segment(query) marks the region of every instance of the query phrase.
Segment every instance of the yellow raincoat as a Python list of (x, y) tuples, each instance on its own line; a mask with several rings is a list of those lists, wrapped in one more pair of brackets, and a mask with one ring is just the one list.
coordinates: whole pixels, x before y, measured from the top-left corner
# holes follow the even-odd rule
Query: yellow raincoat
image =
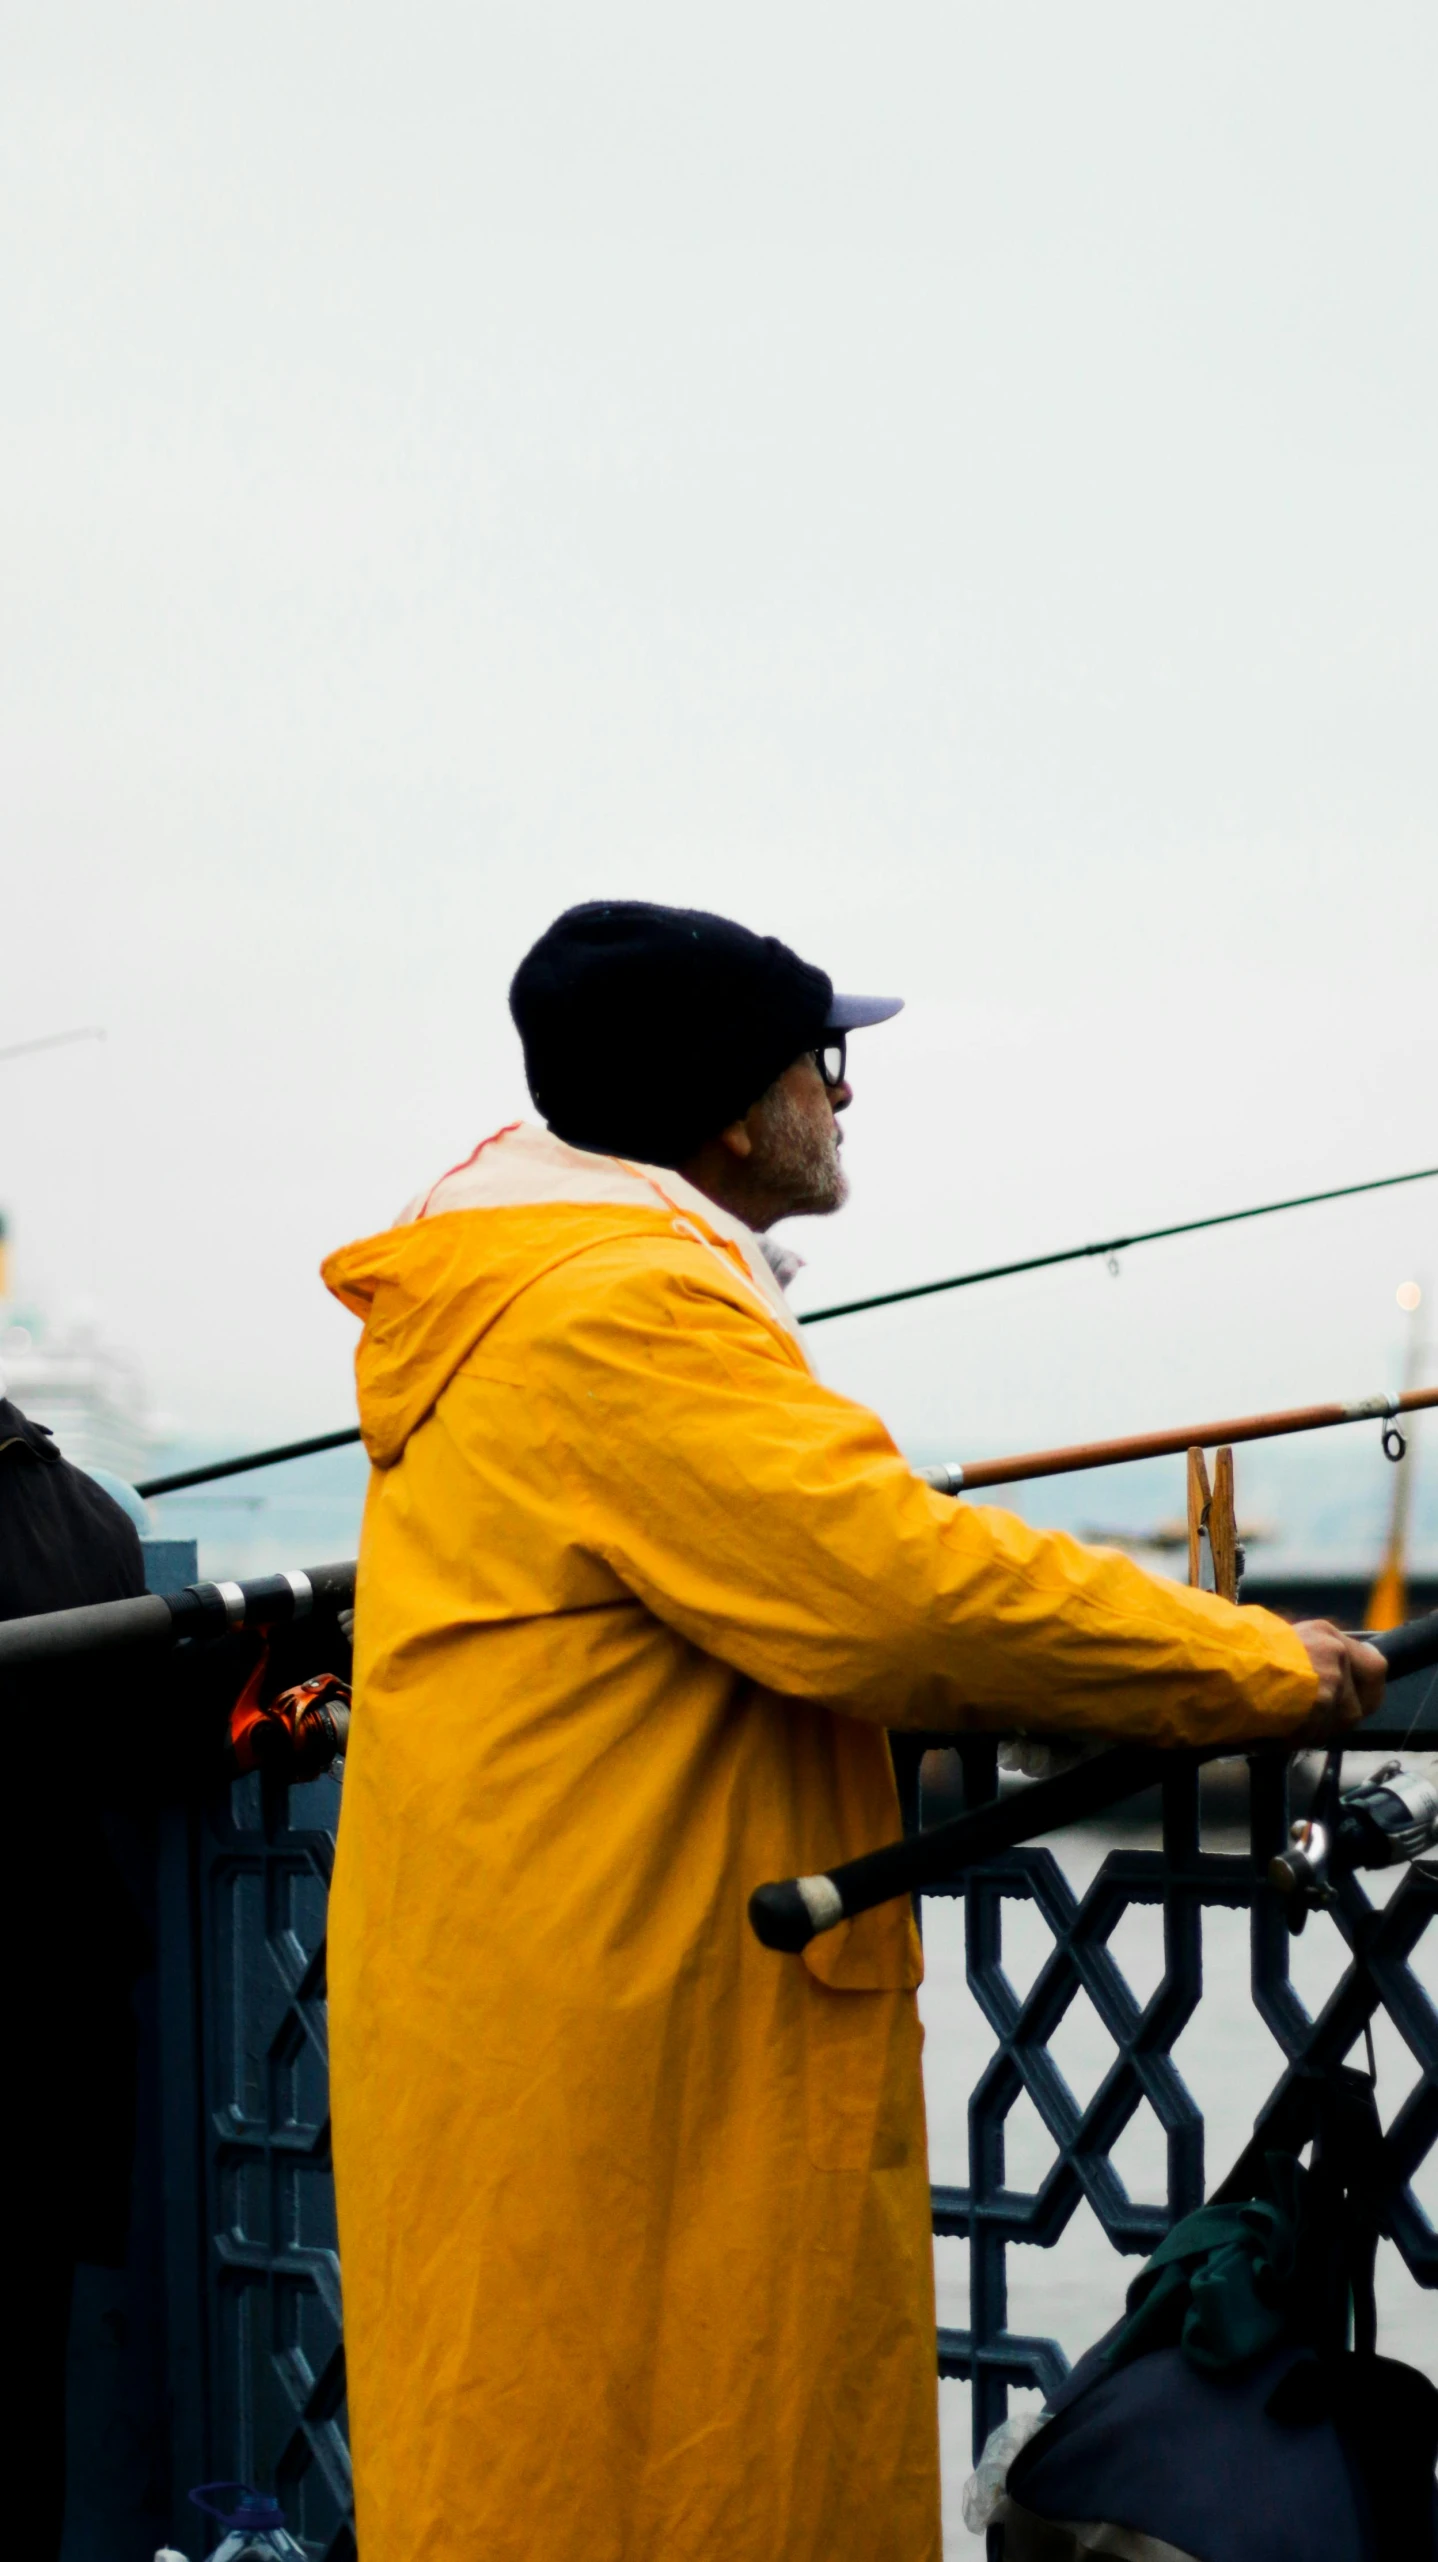
[(754, 1238), (675, 1177), (584, 1154), (524, 1125), (489, 1142), (391, 1230), (331, 1257), (324, 1277), (364, 1323), (357, 1378), (371, 1477), (358, 1578), (356, 1692), (329, 1936), (335, 2156), (361, 2562), (936, 2562), (939, 2551), (934, 2325), (914, 1927), (903, 1903), (843, 1926), (796, 1960), (758, 1947), (744, 1909), (756, 1882), (822, 1868), (893, 1837), (899, 1817), (884, 1727), (1072, 1726), (1177, 1743), (1289, 1731), (1313, 1706), (1316, 1680), (1283, 1623), (1147, 1577), (1129, 1561), (928, 1490), (872, 1415), (819, 1386)]

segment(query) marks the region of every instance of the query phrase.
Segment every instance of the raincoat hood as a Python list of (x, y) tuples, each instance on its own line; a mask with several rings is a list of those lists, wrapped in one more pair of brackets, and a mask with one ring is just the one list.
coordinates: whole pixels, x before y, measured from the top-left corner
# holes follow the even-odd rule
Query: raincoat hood
[(328, 1288), (365, 1326), (355, 1361), (362, 1437), (373, 1465), (390, 1468), (458, 1370), (521, 1292), (556, 1267), (620, 1237), (682, 1237), (710, 1248), (745, 1302), (779, 1328), (802, 1363), (798, 1329), (756, 1235), (674, 1172), (577, 1150), (536, 1125), (516, 1122), (482, 1141), (469, 1158), (408, 1204), (392, 1228), (336, 1251), (320, 1267)]

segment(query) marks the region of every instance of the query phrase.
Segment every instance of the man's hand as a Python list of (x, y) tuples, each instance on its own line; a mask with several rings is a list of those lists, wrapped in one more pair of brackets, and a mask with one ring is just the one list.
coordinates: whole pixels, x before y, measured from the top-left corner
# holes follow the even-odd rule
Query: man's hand
[(1330, 1622), (1318, 1620), (1297, 1624), (1293, 1632), (1300, 1639), (1319, 1678), (1319, 1697), (1307, 1723), (1293, 1738), (1294, 1743), (1320, 1745), (1338, 1741), (1382, 1705), (1386, 1680), (1386, 1663), (1381, 1653), (1358, 1637), (1343, 1633)]

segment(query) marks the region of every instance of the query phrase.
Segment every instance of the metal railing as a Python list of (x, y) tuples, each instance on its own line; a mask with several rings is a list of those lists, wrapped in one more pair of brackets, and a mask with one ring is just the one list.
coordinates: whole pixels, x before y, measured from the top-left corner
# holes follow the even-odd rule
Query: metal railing
[[(1047, 1848), (1009, 1849), (923, 1891), (962, 1910), (967, 1982), (994, 2042), (968, 2100), (968, 2183), (933, 2188), (933, 2231), (968, 2243), (970, 2321), (937, 2337), (939, 2374), (971, 2383), (975, 2449), (1003, 2416), (1011, 2388), (1052, 2391), (1067, 2370), (1059, 2341), (1009, 2327), (1009, 2251), (1055, 2248), (1085, 2202), (1115, 2252), (1144, 2256), (1206, 2193), (1205, 2124), (1173, 2053), (1203, 1998), (1203, 1915), (1219, 1908), (1249, 1915), (1251, 2000), (1282, 2052), (1273, 2088), (1254, 2094), (1255, 2140), (1295, 2141), (1307, 2077), (1343, 2060), (1380, 2012), (1412, 2056), (1418, 2079), (1385, 2132), (1383, 2229), (1418, 2286), (1438, 2287), (1438, 2240), (1412, 2185), (1438, 2140), (1438, 2016), (1412, 1962), (1438, 1907), (1438, 1861), (1413, 1863), (1386, 1901), (1371, 1898), (1356, 1874), (1337, 1878), (1329, 1908), (1346, 1960), (1338, 1986), (1313, 2015), (1294, 1989), (1284, 1908), (1267, 1870), (1288, 1839), (1289, 1756), (1275, 1746), (1250, 1755), (1248, 1850), (1202, 1848), (1198, 1768), (1179, 1758), (1163, 1779), (1160, 1848), (1111, 1848), (1081, 1894)], [(325, 1926), (341, 1785), (338, 1773), (289, 1788), (255, 1774), (159, 1817), (154, 1920), (159, 1969), (141, 2115), (153, 2156), (140, 2172), (164, 2196), (132, 2283), (164, 2330), (166, 2385), (153, 2425), (173, 2494), (171, 2540), (194, 2547), (188, 2486), (227, 2477), (274, 2487), (314, 2562), (353, 2562), (340, 2283), (329, 2144)], [(306, 1643), (349, 1595), (349, 1568), (330, 1568), (105, 1608), (122, 1616), (129, 1661), (172, 1646), (241, 1646), (250, 1627)], [(905, 1829), (993, 1801), (1002, 1786), (992, 1739), (893, 1738)], [(1363, 1745), (1438, 1747), (1438, 1678), (1426, 1673), (1396, 1684)], [(1052, 2045), (1079, 2000), (1087, 2000), (1113, 2043), (1114, 2061), (1085, 2105), (1073, 2096)], [(1114, 2149), (1145, 2106), (1163, 2131), (1167, 2168), (1160, 2199), (1130, 2197)], [(1163, 1976), (1146, 2000), (1131, 1985), (1112, 1945), (1123, 1916), (1137, 1906), (1162, 1916)], [(1055, 2150), (1051, 2168), (1031, 2190), (1008, 2178), (1006, 2126), (1020, 2100), (1032, 2105)], [(1004, 1968), (1005, 1907), (1028, 1906), (1052, 1945), (1027, 1994), (1016, 1990)], [(3, 1651), (40, 1644), (49, 1664), (85, 1638), (90, 1613), (67, 1613), (44, 1623), (8, 1623)], [(66, 2562), (98, 2549), (67, 2542)]]
[[(1347, 1953), (1342, 1979), (1314, 2018), (1290, 1978), (1291, 1939), (1282, 1898), (1268, 1882), (1269, 1862), (1288, 1845), (1290, 1759), (1272, 1750), (1250, 1756), (1248, 1852), (1205, 1852), (1200, 1843), (1200, 1772), (1178, 1767), (1162, 1786), (1162, 1848), (1109, 1850), (1087, 1890), (1077, 1896), (1051, 1850), (1014, 1849), (924, 1893), (963, 1905), (966, 1978), (996, 2044), (969, 2097), (969, 2184), (932, 2189), (934, 2234), (969, 2243), (970, 2324), (939, 2333), (939, 2373), (972, 2384), (974, 2454), (1005, 2415), (1011, 2387), (1053, 2392), (1069, 2370), (1057, 2339), (1016, 2334), (1008, 2325), (1008, 2251), (1017, 2244), (1053, 2249), (1085, 2200), (1115, 2251), (1144, 2256), (1206, 2196), (1205, 2125), (1172, 2051), (1203, 1999), (1202, 1913), (1217, 1906), (1249, 1913), (1251, 2000), (1286, 2058), (1278, 2079), (1255, 2108), (1252, 2146), (1293, 2141), (1305, 2077), (1343, 2060), (1379, 2011), (1385, 2012), (1419, 2067), (1419, 2078), (1383, 2137), (1384, 2230), (1420, 2287), (1438, 2287), (1438, 2239), (1413, 2191), (1413, 2177), (1438, 2140), (1438, 2016), (1410, 1962), (1438, 1907), (1438, 1862), (1413, 1863), (1387, 1902), (1376, 1907), (1356, 1875), (1337, 1882), (1330, 1911)], [(1085, 2107), (1078, 2104), (1050, 2049), (1055, 2034), (1078, 1996), (1086, 1996), (1115, 2046), (1115, 2059)], [(1145, 2102), (1166, 2138), (1166, 2193), (1161, 2204), (1133, 2201), (1113, 2161), (1114, 2147)], [(1119, 1922), (1133, 1905), (1162, 1913), (1163, 1976), (1145, 2001), (1131, 1987), (1110, 1946)], [(1006, 2177), (1005, 2123), (1021, 2097), (1031, 2102), (1055, 2149), (1055, 2161), (1036, 2190), (1016, 2189)], [(1022, 1998), (1004, 1971), (1004, 1904), (1030, 1904), (1052, 1935), (1052, 1951)], [(980, 1742), (961, 1746), (964, 1803), (979, 1805), (997, 1793), (996, 1747)], [(923, 1817), (922, 1766), (912, 1744), (906, 1758), (906, 1812), (912, 1824)], [(1365, 1743), (1402, 1740), (1412, 1720), (1397, 1703)], [(1411, 1740), (1438, 1740), (1438, 1720), (1429, 1709)]]
[[(1205, 2195), (1205, 2125), (1172, 2052), (1203, 1996), (1202, 1913), (1216, 1906), (1249, 1912), (1252, 1997), (1287, 2062), (1256, 2111), (1257, 2140), (1284, 2120), (1304, 2070), (1340, 2060), (1382, 2009), (1418, 2063), (1420, 2080), (1384, 2136), (1388, 2231), (1418, 2285), (1438, 2286), (1438, 2242), (1412, 2191), (1413, 2174), (1438, 2137), (1438, 2018), (1410, 1963), (1438, 1905), (1438, 1864), (1416, 1864), (1380, 1908), (1352, 1876), (1338, 1886), (1333, 1914), (1349, 1958), (1341, 1983), (1313, 2018), (1289, 1979), (1290, 1937), (1266, 1865), (1287, 1838), (1289, 1761), (1280, 1751), (1253, 1755), (1248, 1853), (1201, 1849), (1198, 1771), (1184, 1766), (1163, 1784), (1161, 1849), (1112, 1849), (1080, 1896), (1048, 1849), (1016, 1849), (929, 1893), (963, 1904), (968, 1980), (995, 2042), (969, 2100), (970, 2182), (933, 2188), (934, 2233), (969, 2243), (970, 2325), (938, 2335), (939, 2374), (972, 2382), (975, 2444), (1001, 2419), (1012, 2386), (1052, 2390), (1067, 2370), (1058, 2341), (1009, 2329), (1007, 2252), (1016, 2245), (1054, 2246), (1085, 2199), (1116, 2251), (1143, 2256)], [(329, 2158), (324, 1920), (340, 1791), (334, 1776), (286, 1791), (250, 1776), (198, 1809), (167, 1818), (160, 1881), (170, 2328), (177, 2484), (224, 2477), (272, 2483), (311, 2555), (346, 2562), (352, 2551), (339, 2272)], [(926, 1781), (952, 1813), (957, 1761), (966, 1804), (983, 1803), (999, 1786), (993, 1742), (904, 1737), (897, 1753), (907, 1823), (921, 1819)], [(1085, 1995), (1114, 2042), (1115, 2061), (1085, 2106), (1070, 2091), (1049, 2045), (1073, 2000)], [(1167, 2191), (1158, 2204), (1132, 2201), (1113, 2162), (1114, 2146), (1145, 2103), (1167, 2139)], [(1123, 1914), (1137, 1904), (1162, 1914), (1163, 1978), (1146, 2001), (1132, 1988), (1110, 1945)], [(1005, 2122), (1021, 2095), (1031, 2101), (1055, 2146), (1055, 2163), (1036, 2190), (1015, 2189), (1005, 2174)], [(1029, 1903), (1052, 1934), (1052, 1953), (1022, 1998), (1004, 1973), (1004, 1906)], [(1419, 1739), (1438, 1734), (1431, 1708)], [(920, 1757), (938, 1744), (948, 1763)]]
[(170, 1817), (162, 1852), (160, 1905), (167, 2085), (186, 2095), (165, 2129), (177, 2529), (184, 2523), (183, 2492), (192, 2483), (229, 2478), (273, 2487), (307, 2550), (343, 2562), (353, 2551), (338, 2255), (329, 2136), (325, 1923), (341, 1785), (333, 1774), (287, 1790), (250, 1775), (204, 1807)]

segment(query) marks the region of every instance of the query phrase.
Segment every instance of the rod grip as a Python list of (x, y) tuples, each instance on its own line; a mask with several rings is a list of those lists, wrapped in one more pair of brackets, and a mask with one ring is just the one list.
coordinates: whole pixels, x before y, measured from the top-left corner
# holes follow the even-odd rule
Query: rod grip
[[(797, 1954), (820, 1933), (883, 1902), (923, 1889), (1045, 1832), (1098, 1813), (1156, 1781), (1186, 1755), (1128, 1743), (1111, 1748), (1065, 1772), (837, 1865), (831, 1872), (764, 1883), (751, 1893), (747, 1912), (756, 1937), (771, 1950)], [(1432, 1613), (1371, 1639), (1385, 1657), (1391, 1681), (1438, 1663), (1438, 1613)], [(1245, 1746), (1209, 1744), (1186, 1756), (1203, 1762), (1243, 1750)], [(1361, 1726), (1344, 1738), (1353, 1747), (1362, 1743)]]
[(750, 1924), (758, 1940), (768, 1949), (788, 1953), (800, 1953), (816, 1935), (817, 1926), (804, 1901), (798, 1879), (792, 1879), (760, 1885), (751, 1894), (748, 1906)]
[(1438, 1612), (1431, 1612), (1392, 1629), (1364, 1636), (1364, 1641), (1372, 1645), (1385, 1657), (1390, 1682), (1438, 1665)]
[(305, 1614), (310, 1606), (340, 1608), (353, 1600), (356, 1568), (352, 1560), (307, 1568), (303, 1573), (262, 1576), (243, 1584), (196, 1584), (165, 1596), (150, 1594), (13, 1619), (0, 1624), (0, 1676), (132, 1648), (167, 1649), (184, 1636), (272, 1626)]

